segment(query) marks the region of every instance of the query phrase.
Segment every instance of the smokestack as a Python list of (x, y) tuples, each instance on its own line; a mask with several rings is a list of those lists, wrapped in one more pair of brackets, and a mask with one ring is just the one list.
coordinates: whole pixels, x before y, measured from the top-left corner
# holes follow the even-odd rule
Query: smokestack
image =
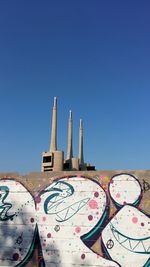
[(73, 154), (72, 139), (72, 112), (71, 110), (69, 115), (68, 130), (68, 143), (67, 156), (67, 160), (73, 158)]
[(84, 164), (83, 149), (83, 123), (82, 119), (80, 119), (80, 123), (79, 134), (79, 164), (82, 164), (80, 165)]
[(52, 122), (51, 137), (50, 152), (53, 152), (57, 150), (57, 99), (58, 98), (54, 97), (54, 102), (52, 116)]

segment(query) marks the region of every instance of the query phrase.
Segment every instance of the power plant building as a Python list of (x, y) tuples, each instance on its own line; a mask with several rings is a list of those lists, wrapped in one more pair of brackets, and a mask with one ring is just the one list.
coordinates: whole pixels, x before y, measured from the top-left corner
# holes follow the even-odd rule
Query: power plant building
[(72, 118), (72, 114), (71, 110), (69, 114), (68, 129), (68, 141), (67, 156), (65, 160), (64, 157), (64, 151), (61, 151), (57, 149), (57, 99), (58, 98), (54, 97), (54, 102), (52, 114), (52, 119), (51, 138), (50, 147), (49, 151), (45, 152), (42, 153), (42, 166), (41, 170), (42, 172), (55, 171), (71, 171), (76, 170), (74, 171), (87, 170), (85, 171), (91, 170), (95, 170), (95, 166), (91, 166), (91, 165), (84, 162), (83, 145), (83, 122), (80, 118), (79, 137), (79, 154), (77, 159), (73, 155), (73, 140), (72, 135), (73, 137), (72, 130), (72, 125), (73, 123)]

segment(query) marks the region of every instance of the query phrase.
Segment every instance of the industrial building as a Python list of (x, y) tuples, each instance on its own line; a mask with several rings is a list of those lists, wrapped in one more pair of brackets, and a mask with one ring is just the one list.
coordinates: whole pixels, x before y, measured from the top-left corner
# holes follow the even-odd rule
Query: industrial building
[(70, 110), (68, 125), (68, 143), (67, 156), (65, 160), (64, 157), (64, 151), (61, 151), (57, 149), (57, 99), (58, 98), (54, 97), (54, 102), (52, 114), (52, 121), (51, 136), (50, 147), (49, 151), (45, 152), (42, 153), (42, 166), (41, 170), (42, 172), (55, 171), (72, 171), (95, 170), (95, 166), (93, 166), (84, 162), (83, 145), (83, 122), (81, 118), (80, 120), (79, 135), (79, 154), (77, 159), (73, 155), (73, 150), (72, 129), (72, 123), (73, 125), (72, 117), (72, 113)]

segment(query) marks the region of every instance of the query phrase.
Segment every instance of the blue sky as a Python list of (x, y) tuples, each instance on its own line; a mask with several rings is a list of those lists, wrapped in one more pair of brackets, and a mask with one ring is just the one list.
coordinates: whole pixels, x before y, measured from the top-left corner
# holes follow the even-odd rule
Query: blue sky
[(74, 155), (78, 157), (78, 135), (79, 119), (82, 118), (84, 123), (84, 150), (85, 160), (96, 165), (96, 169), (149, 169), (150, 149), (150, 20), (150, 4), (149, 0), (141, 1), (116, 1), (83, 0), (71, 1), (41, 1), (37, 0), (23, 1), (5, 1), (0, 2), (0, 132), (0, 172), (11, 171), (17, 171), (21, 173), (27, 173), (31, 171), (40, 171), (41, 163), (41, 152), (49, 149), (51, 118), (51, 112), (54, 96), (58, 97), (58, 148), (67, 151), (67, 127), (69, 111), (71, 109), (73, 113), (73, 121)]

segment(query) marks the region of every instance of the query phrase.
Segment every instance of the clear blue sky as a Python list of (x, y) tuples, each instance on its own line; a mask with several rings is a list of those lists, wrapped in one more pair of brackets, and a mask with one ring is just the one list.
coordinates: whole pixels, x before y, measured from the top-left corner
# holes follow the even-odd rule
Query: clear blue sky
[(11, 171), (17, 171), (23, 173), (27, 173), (31, 171), (40, 171), (41, 163), (41, 152), (49, 149), (51, 110), (54, 96), (58, 97), (58, 148), (66, 151), (67, 145), (67, 123), (69, 111), (72, 108), (73, 114), (74, 155), (78, 156), (78, 135), (79, 119), (83, 117), (84, 125), (84, 144), (85, 160), (95, 164), (98, 169), (150, 169), (150, 0), (141, 1), (131, 0), (124, 1), (116, 0), (102, 1), (98, 0), (38, 1), (40, 0), (8, 1), (0, 1), (0, 143), (0, 172)]

